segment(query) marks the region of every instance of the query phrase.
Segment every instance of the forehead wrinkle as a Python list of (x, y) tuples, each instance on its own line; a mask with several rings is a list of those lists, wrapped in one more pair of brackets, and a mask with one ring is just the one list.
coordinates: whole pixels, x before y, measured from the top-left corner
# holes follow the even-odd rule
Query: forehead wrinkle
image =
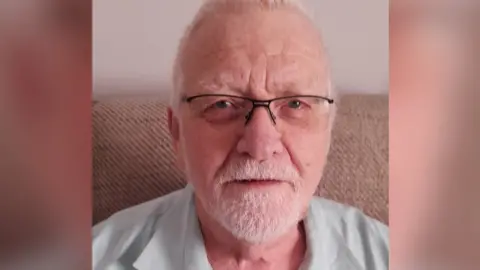
[(290, 95), (309, 94), (313, 94), (317, 93), (321, 89), (317, 89), (318, 81), (310, 79), (305, 82), (300, 82), (294, 79), (288, 80), (289, 79), (278, 82), (271, 80), (268, 87), (269, 88), (269, 92), (286, 94)]
[[(219, 52), (241, 49), (263, 49), (264, 52), (269, 50), (265, 47), (278, 46), (280, 42), (280, 47), (275, 50), (280, 53), (289, 48), (293, 47), (300, 48), (308, 54), (318, 55), (321, 47), (321, 40), (317, 32), (312, 29), (311, 21), (307, 20), (298, 14), (293, 10), (288, 10), (285, 15), (295, 20), (296, 27), (287, 27), (286, 31), (298, 31), (297, 27), (302, 27), (303, 34), (293, 36), (281, 31), (275, 24), (265, 27), (262, 17), (257, 14), (269, 14), (275, 16), (276, 13), (286, 11), (277, 10), (277, 12), (273, 11), (251, 12), (244, 13), (216, 15), (202, 20), (201, 27), (196, 28), (194, 32), (191, 36), (189, 49), (202, 57), (208, 57)], [(251, 16), (252, 20), (260, 20), (261, 26), (252, 26), (244, 19)], [(264, 32), (258, 33), (259, 27)], [(315, 49), (308, 49), (308, 47), (315, 47)], [(297, 37), (301, 37), (299, 41)], [(274, 41), (272, 43), (272, 36)]]
[[(229, 60), (230, 56), (220, 62), (214, 63), (203, 72), (198, 78), (198, 83), (193, 87), (208, 93), (215, 93), (220, 92), (246, 94), (261, 91), (265, 91), (273, 93), (288, 91), (294, 94), (305, 94), (310, 93), (321, 84), (321, 77), (324, 73), (319, 62), (301, 53), (287, 53), (283, 54), (269, 54), (270, 61), (269, 66), (265, 66), (268, 77), (264, 85), (251, 85), (249, 79), (248, 73), (252, 66), (252, 61), (244, 62), (244, 64)], [(302, 70), (298, 71), (301, 66), (308, 72), (302, 74)], [(296, 57), (293, 59), (289, 58), (292, 56)], [(272, 60), (275, 61), (272, 66)]]
[[(266, 81), (259, 86), (260, 90), (271, 92), (277, 90), (288, 88), (296, 88), (302, 91), (307, 90), (322, 81), (322, 74), (328, 73), (326, 69), (327, 65), (325, 61), (320, 40), (303, 36), (299, 39), (281, 34), (272, 40), (265, 40), (263, 36), (236, 33), (225, 36), (226, 32), (218, 32), (219, 28), (215, 26), (211, 29), (215, 34), (213, 39), (198, 36), (194, 46), (190, 46), (190, 57), (186, 57), (188, 62), (183, 66), (190, 70), (191, 82), (195, 84), (195, 76), (199, 82), (196, 87), (208, 91), (233, 91), (240, 92), (251, 91), (253, 85), (249, 85), (249, 75), (255, 67), (257, 59), (262, 55), (267, 58), (266, 73)], [(286, 60), (306, 67), (308, 75), (294, 75), (295, 71), (287, 71), (290, 82), (278, 82), (280, 76), (275, 74), (292, 68), (292, 63), (285, 63), (285, 60), (273, 64), (274, 69), (271, 68), (271, 60), (280, 57), (295, 58), (295, 60)], [(295, 78), (308, 77), (308, 83), (296, 81)], [(234, 38), (235, 42), (230, 39), (236, 36), (240, 38)]]
[[(283, 55), (277, 55), (272, 59), (270, 61), (268, 73), (269, 73), (269, 81), (267, 81), (267, 87), (271, 90), (282, 90), (309, 91), (314, 90), (308, 88), (319, 87), (315, 84), (321, 84), (323, 74), (326, 78), (328, 76), (319, 61), (312, 60), (312, 58), (299, 53), (290, 53)], [(295, 56), (295, 58), (290, 58), (287, 56)]]

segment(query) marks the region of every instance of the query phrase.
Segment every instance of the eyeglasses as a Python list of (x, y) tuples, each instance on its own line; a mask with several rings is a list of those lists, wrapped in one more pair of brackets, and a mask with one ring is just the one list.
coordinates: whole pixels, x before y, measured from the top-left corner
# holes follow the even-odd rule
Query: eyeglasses
[(217, 94), (204, 94), (183, 98), (183, 102), (189, 103), (194, 112), (209, 122), (221, 124), (244, 119), (245, 126), (252, 119), (255, 109), (259, 107), (266, 108), (275, 126), (279, 120), (291, 125), (306, 125), (320, 121), (328, 115), (330, 110), (330, 105), (334, 103), (334, 100), (323, 96), (307, 95), (300, 95), (280, 97), (267, 100), (258, 100), (240, 96)]

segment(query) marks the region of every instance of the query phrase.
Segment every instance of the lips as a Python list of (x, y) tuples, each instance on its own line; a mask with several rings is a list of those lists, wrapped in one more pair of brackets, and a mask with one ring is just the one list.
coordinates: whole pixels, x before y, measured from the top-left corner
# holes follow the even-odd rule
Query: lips
[(240, 180), (236, 180), (231, 183), (249, 185), (266, 185), (279, 184), (283, 182), (283, 181), (272, 179), (242, 179)]
[(239, 182), (248, 182), (246, 183), (251, 182), (280, 182), (280, 180), (272, 179), (241, 179), (237, 180), (237, 179), (234, 181)]

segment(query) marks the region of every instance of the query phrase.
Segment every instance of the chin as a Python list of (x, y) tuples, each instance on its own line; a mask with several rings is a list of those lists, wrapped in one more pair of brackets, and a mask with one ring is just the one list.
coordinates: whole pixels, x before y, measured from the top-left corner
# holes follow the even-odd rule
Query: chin
[(298, 195), (291, 191), (287, 191), (283, 193), (276, 193), (251, 191), (231, 196), (234, 194), (224, 194), (213, 201), (209, 208), (210, 212), (217, 221), (236, 238), (252, 244), (257, 244), (274, 240), (284, 234), (293, 227), (297, 225), (305, 213)]

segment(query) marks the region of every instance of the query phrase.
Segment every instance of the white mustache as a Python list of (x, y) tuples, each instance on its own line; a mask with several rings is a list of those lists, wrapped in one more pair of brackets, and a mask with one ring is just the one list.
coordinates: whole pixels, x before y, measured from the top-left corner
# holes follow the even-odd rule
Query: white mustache
[(219, 182), (220, 184), (237, 180), (247, 180), (251, 179), (260, 180), (274, 180), (285, 181), (295, 183), (299, 177), (299, 174), (296, 168), (290, 164), (281, 164), (274, 162), (259, 162), (255, 160), (242, 160), (230, 163), (219, 175)]

